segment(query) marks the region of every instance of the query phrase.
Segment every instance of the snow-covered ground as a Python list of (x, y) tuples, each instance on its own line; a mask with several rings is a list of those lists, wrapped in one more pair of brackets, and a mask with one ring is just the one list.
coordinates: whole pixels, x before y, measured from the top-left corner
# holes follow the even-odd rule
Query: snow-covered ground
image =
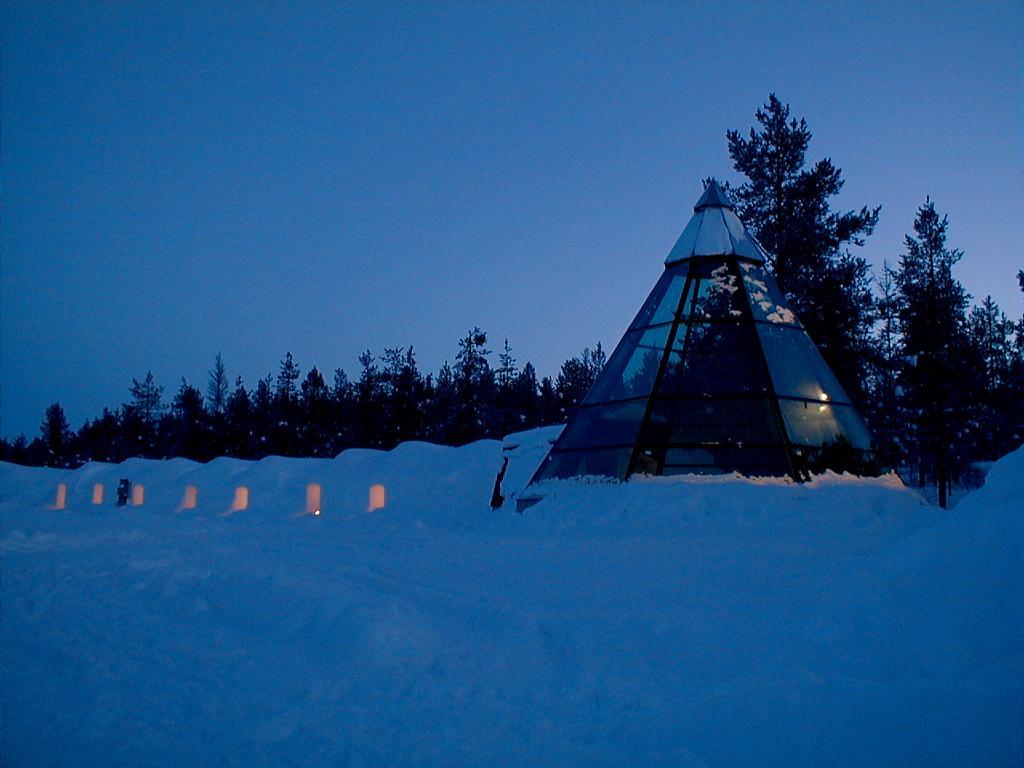
[[(456, 449), (408, 443), (391, 452), (347, 451), (335, 460), (130, 461), (120, 466), (92, 464), (73, 472), (0, 465), (2, 764), (6, 766), (490, 766), (1020, 766), (1024, 715), (1024, 644), (1021, 579), (1024, 449), (996, 463), (982, 488), (945, 513), (894, 481), (827, 477), (804, 486), (736, 479), (651, 479), (618, 484), (565, 481), (548, 486), (545, 499), (519, 516), (511, 501), (496, 512), (487, 507), (503, 446), (487, 441)], [(525, 485), (551, 432), (509, 437), (506, 495)], [(114, 507), (114, 489), (120, 476), (145, 486), (142, 507)], [(320, 483), (322, 515), (304, 514), (307, 483)], [(386, 507), (366, 512), (372, 483), (386, 488)], [(247, 509), (230, 511), (239, 485), (250, 491)], [(197, 507), (181, 509), (187, 485), (197, 488)], [(66, 509), (53, 510), (58, 482), (66, 485)], [(96, 483), (104, 484), (104, 504), (90, 504)]]

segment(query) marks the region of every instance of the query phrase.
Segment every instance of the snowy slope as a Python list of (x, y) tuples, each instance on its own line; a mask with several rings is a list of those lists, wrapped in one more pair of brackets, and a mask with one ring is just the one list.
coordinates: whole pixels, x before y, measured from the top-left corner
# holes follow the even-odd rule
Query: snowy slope
[[(1021, 573), (1024, 449), (995, 464), (985, 485), (949, 513), (933, 508), (894, 481), (827, 477), (805, 486), (734, 479), (657, 479), (618, 484), (565, 481), (548, 486), (544, 500), (523, 514), (487, 508), (496, 471), (507, 454), (506, 496), (523, 487), (554, 432), (487, 441), (456, 449), (408, 443), (391, 452), (349, 451), (334, 460), (133, 461), (66, 472), (0, 464), (0, 666), (3, 766), (557, 765), (772, 766), (1020, 766), (1024, 701)], [(113, 507), (115, 481), (125, 475), (146, 486), (142, 507)], [(322, 485), (322, 515), (303, 515), (307, 483)], [(387, 506), (368, 514), (368, 487), (378, 482), (387, 489)], [(237, 485), (249, 488), (249, 508), (228, 514)], [(179, 511), (186, 484), (198, 488), (198, 507)], [(59, 481), (67, 485), (67, 509), (50, 510)], [(105, 484), (106, 504), (89, 504), (96, 482)]]

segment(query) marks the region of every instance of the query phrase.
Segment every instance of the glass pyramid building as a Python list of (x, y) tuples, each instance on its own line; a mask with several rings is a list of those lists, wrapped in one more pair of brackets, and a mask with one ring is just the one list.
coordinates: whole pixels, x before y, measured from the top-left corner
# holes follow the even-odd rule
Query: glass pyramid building
[(871, 452), (871, 438), (855, 409), (788, 304), (765, 265), (764, 252), (743, 226), (725, 192), (712, 180), (695, 207), (693, 216), (666, 260), (665, 269), (604, 368), (531, 481), (595, 474), (623, 480), (634, 474), (710, 474), (736, 472), (751, 476), (804, 476), (811, 459), (825, 447), (844, 439), (854, 451)]

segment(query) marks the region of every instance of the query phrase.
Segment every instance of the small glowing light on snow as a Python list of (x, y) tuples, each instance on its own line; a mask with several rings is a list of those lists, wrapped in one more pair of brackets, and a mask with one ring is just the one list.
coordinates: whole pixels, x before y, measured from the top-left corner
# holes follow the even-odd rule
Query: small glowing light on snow
[(235, 488), (233, 500), (231, 507), (232, 512), (242, 511), (247, 509), (249, 501), (249, 492), (247, 487), (243, 486), (239, 486)]
[(144, 485), (136, 483), (133, 487), (132, 492), (132, 506), (142, 506), (144, 503)]
[(95, 483), (92, 492), (92, 505), (102, 505), (104, 496), (104, 487), (102, 483)]
[(315, 516), (319, 516), (321, 512), (321, 486), (317, 483), (308, 483), (306, 490), (306, 512)]
[(368, 511), (371, 512), (385, 507), (386, 503), (386, 490), (384, 486), (380, 484), (373, 484), (369, 490), (369, 500)]
[(197, 505), (197, 498), (198, 490), (196, 486), (192, 485), (189, 485), (185, 487), (183, 499), (180, 506), (180, 509), (194, 509)]
[(828, 393), (827, 393), (823, 391), (821, 393), (820, 399), (823, 401), (829, 401), (830, 397)]
[(65, 483), (59, 483), (57, 486), (54, 505), (51, 508), (55, 510), (63, 510), (66, 506), (66, 499), (67, 489)]
[(827, 406), (823, 404), (818, 407), (819, 412), (823, 412), (826, 411), (827, 407)]

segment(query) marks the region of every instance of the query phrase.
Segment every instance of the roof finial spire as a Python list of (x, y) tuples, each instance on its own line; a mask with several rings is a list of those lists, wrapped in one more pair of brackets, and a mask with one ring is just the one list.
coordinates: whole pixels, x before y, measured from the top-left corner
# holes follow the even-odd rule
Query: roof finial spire
[(714, 177), (708, 179), (704, 192), (694, 208), (695, 211), (699, 211), (709, 207), (720, 207), (733, 209), (734, 205), (725, 191), (719, 184)]

